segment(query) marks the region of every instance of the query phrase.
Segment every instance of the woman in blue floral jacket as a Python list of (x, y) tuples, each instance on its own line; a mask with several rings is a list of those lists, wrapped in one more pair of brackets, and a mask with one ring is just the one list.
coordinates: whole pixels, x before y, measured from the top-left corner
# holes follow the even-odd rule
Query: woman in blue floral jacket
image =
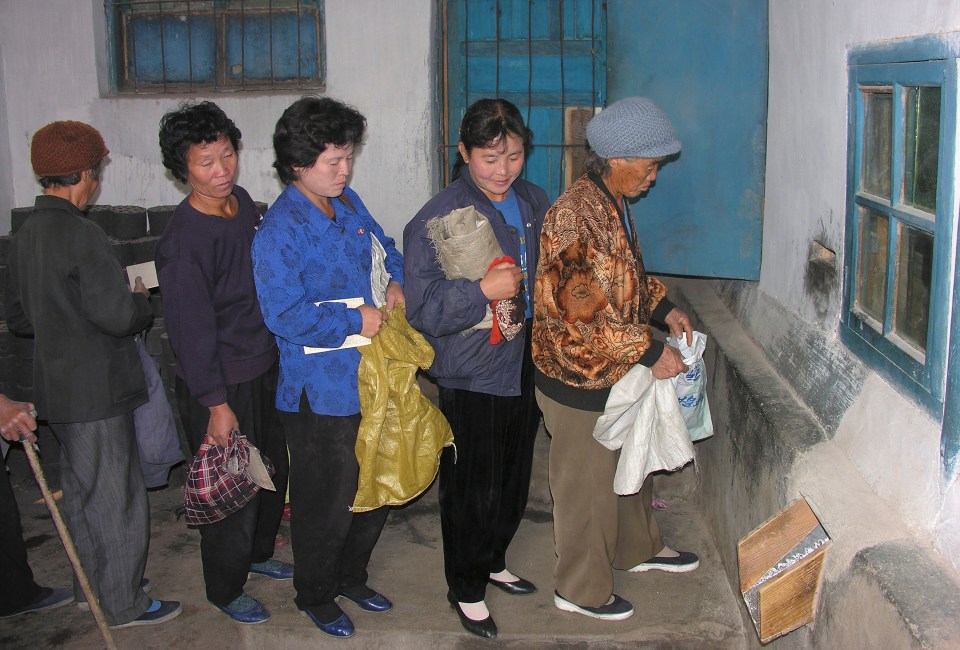
[[(294, 579), (297, 606), (324, 632), (336, 637), (350, 637), (354, 632), (353, 622), (334, 600), (340, 595), (366, 611), (387, 611), (393, 606), (388, 599), (367, 586), (367, 564), (387, 516), (387, 507), (356, 514), (350, 511), (356, 491), (359, 468), (354, 450), (361, 416), (358, 389), (359, 351), (350, 347), (339, 349), (350, 335), (375, 336), (386, 316), (376, 305), (385, 304), (387, 311), (403, 301), (402, 257), (347, 182), (352, 168), (354, 146), (362, 139), (366, 119), (357, 111), (331, 98), (302, 97), (282, 114), (274, 132), (275, 166), (286, 188), (265, 215), (253, 245), (255, 283), (265, 322), (276, 337), (280, 351), (281, 365), (277, 402), (290, 450), (291, 537), (296, 568)], [(382, 277), (385, 288), (373, 295), (371, 272)], [(374, 262), (375, 252), (382, 249), (380, 266)], [(315, 353), (304, 348), (324, 348), (329, 350)]]

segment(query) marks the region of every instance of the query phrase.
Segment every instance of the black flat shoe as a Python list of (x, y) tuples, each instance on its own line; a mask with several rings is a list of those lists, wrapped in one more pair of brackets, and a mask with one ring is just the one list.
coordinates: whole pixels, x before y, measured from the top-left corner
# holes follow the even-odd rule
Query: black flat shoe
[(461, 624), (465, 630), (479, 637), (490, 639), (496, 639), (497, 635), (497, 627), (491, 616), (479, 621), (471, 619), (467, 616), (460, 607), (458, 602), (452, 595), (448, 594), (448, 600), (452, 609), (457, 613)]
[(528, 595), (536, 593), (537, 589), (535, 585), (529, 581), (519, 577), (516, 581), (507, 582), (496, 580), (492, 578), (488, 578), (488, 583), (511, 595)]

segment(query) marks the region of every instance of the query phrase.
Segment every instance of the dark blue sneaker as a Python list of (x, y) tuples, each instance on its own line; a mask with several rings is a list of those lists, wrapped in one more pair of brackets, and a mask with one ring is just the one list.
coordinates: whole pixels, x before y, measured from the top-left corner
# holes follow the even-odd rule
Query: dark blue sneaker
[(251, 564), (249, 574), (257, 574), (264, 575), (277, 580), (285, 580), (292, 579), (294, 572), (294, 564), (285, 563), (275, 559), (271, 559), (264, 562)]
[(241, 593), (241, 595), (235, 599), (225, 607), (217, 607), (223, 612), (237, 622), (245, 624), (256, 624), (264, 622), (270, 619), (270, 614), (266, 608), (256, 599), (245, 593)]
[(16, 616), (27, 613), (48, 610), (63, 606), (74, 602), (74, 597), (72, 589), (62, 588), (55, 589), (46, 587), (42, 587), (40, 592), (34, 601), (8, 614), (0, 615), (0, 619), (10, 618)]
[(178, 616), (182, 611), (181, 603), (177, 601), (169, 601), (153, 600), (147, 610), (137, 618), (125, 623), (110, 626), (111, 629), (116, 629), (157, 624), (168, 621)]
[(354, 626), (351, 620), (346, 613), (341, 613), (341, 615), (333, 621), (328, 623), (321, 622), (313, 612), (309, 609), (303, 609), (300, 614), (307, 617), (323, 632), (331, 636), (341, 638), (347, 638), (353, 636), (355, 632)]

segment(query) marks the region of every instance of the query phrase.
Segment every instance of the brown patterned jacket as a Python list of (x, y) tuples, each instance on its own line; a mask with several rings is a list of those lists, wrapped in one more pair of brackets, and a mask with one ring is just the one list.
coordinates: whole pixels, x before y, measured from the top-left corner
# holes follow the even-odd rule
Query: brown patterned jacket
[(667, 289), (660, 281), (646, 275), (634, 232), (635, 256), (615, 204), (598, 184), (603, 182), (598, 178), (584, 175), (562, 194), (546, 214), (540, 241), (540, 256), (536, 276), (532, 333), (532, 352), (535, 365), (546, 377), (583, 390), (608, 389), (640, 361), (650, 366), (659, 358), (663, 344), (653, 340), (649, 323), (655, 309), (657, 320), (662, 320), (661, 309), (673, 306), (665, 297)]

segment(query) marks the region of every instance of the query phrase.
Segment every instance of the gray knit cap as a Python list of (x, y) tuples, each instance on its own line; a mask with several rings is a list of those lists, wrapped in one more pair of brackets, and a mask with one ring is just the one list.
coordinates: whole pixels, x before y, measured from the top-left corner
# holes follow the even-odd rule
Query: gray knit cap
[(676, 154), (681, 150), (681, 144), (667, 115), (649, 99), (644, 97), (630, 97), (615, 102), (594, 116), (589, 122), (586, 128), (586, 138), (593, 151), (603, 158), (657, 158)]

